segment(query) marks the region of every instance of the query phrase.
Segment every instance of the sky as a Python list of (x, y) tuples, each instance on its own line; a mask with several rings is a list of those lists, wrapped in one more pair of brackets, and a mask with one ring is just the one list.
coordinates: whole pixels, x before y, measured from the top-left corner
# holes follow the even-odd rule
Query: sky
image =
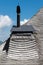
[(43, 0), (0, 0), (0, 41), (4, 41), (8, 39), (7, 38), (10, 36), (11, 32), (12, 31), (10, 31), (13, 25), (17, 25), (17, 17), (16, 8), (18, 4), (18, 1), (21, 9), (21, 13), (20, 16), (21, 14), (20, 18), (21, 16), (20, 20), (21, 24), (22, 24), (28, 21), (28, 19), (29, 21), (31, 17), (37, 13), (37, 11), (39, 11), (43, 6)]

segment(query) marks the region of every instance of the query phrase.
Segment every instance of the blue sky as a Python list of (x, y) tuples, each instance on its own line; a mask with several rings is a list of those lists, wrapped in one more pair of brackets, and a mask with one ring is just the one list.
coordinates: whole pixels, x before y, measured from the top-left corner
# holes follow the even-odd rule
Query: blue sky
[[(18, 5), (18, 1), (19, 1), (19, 4), (21, 8), (21, 21), (24, 22), (25, 18), (27, 20), (31, 18), (34, 14), (36, 14), (39, 9), (43, 7), (43, 0), (4, 0), (0, 0), (0, 40), (5, 41), (9, 36), (11, 32), (10, 32), (12, 25), (16, 25), (17, 22), (16, 21), (17, 17), (16, 19), (16, 6)], [(6, 22), (7, 20), (7, 24)], [(4, 22), (3, 23), (3, 21), (4, 21)], [(10, 25), (9, 26), (9, 24), (10, 24)]]

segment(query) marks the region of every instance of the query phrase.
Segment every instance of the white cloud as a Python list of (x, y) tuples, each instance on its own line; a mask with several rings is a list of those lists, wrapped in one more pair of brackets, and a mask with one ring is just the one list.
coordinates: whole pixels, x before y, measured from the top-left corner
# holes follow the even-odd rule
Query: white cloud
[(29, 21), (29, 19), (24, 19), (24, 21), (21, 21), (20, 24), (22, 25)]
[(0, 28), (7, 27), (5, 26), (9, 26), (13, 23), (12, 22), (11, 18), (7, 15), (3, 16), (5, 15), (0, 15)]

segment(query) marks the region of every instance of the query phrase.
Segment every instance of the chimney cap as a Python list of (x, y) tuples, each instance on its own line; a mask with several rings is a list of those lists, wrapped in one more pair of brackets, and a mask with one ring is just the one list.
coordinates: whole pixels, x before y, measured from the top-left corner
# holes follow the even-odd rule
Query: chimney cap
[(17, 9), (17, 13), (20, 13), (20, 6), (18, 4)]

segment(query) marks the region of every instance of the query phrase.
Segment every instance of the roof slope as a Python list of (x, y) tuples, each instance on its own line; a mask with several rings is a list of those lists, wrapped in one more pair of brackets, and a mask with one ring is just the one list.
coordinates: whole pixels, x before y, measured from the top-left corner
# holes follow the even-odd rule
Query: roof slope
[(40, 51), (43, 59), (43, 8), (41, 8), (37, 13), (37, 14), (32, 17), (25, 25), (29, 25), (29, 24), (33, 25), (33, 26), (37, 31), (38, 29), (39, 36), (38, 36), (40, 40), (40, 48), (41, 50)]
[(23, 25), (29, 25), (30, 24), (37, 28), (39, 26), (42, 24), (43, 24), (43, 8), (41, 8), (30, 20)]

